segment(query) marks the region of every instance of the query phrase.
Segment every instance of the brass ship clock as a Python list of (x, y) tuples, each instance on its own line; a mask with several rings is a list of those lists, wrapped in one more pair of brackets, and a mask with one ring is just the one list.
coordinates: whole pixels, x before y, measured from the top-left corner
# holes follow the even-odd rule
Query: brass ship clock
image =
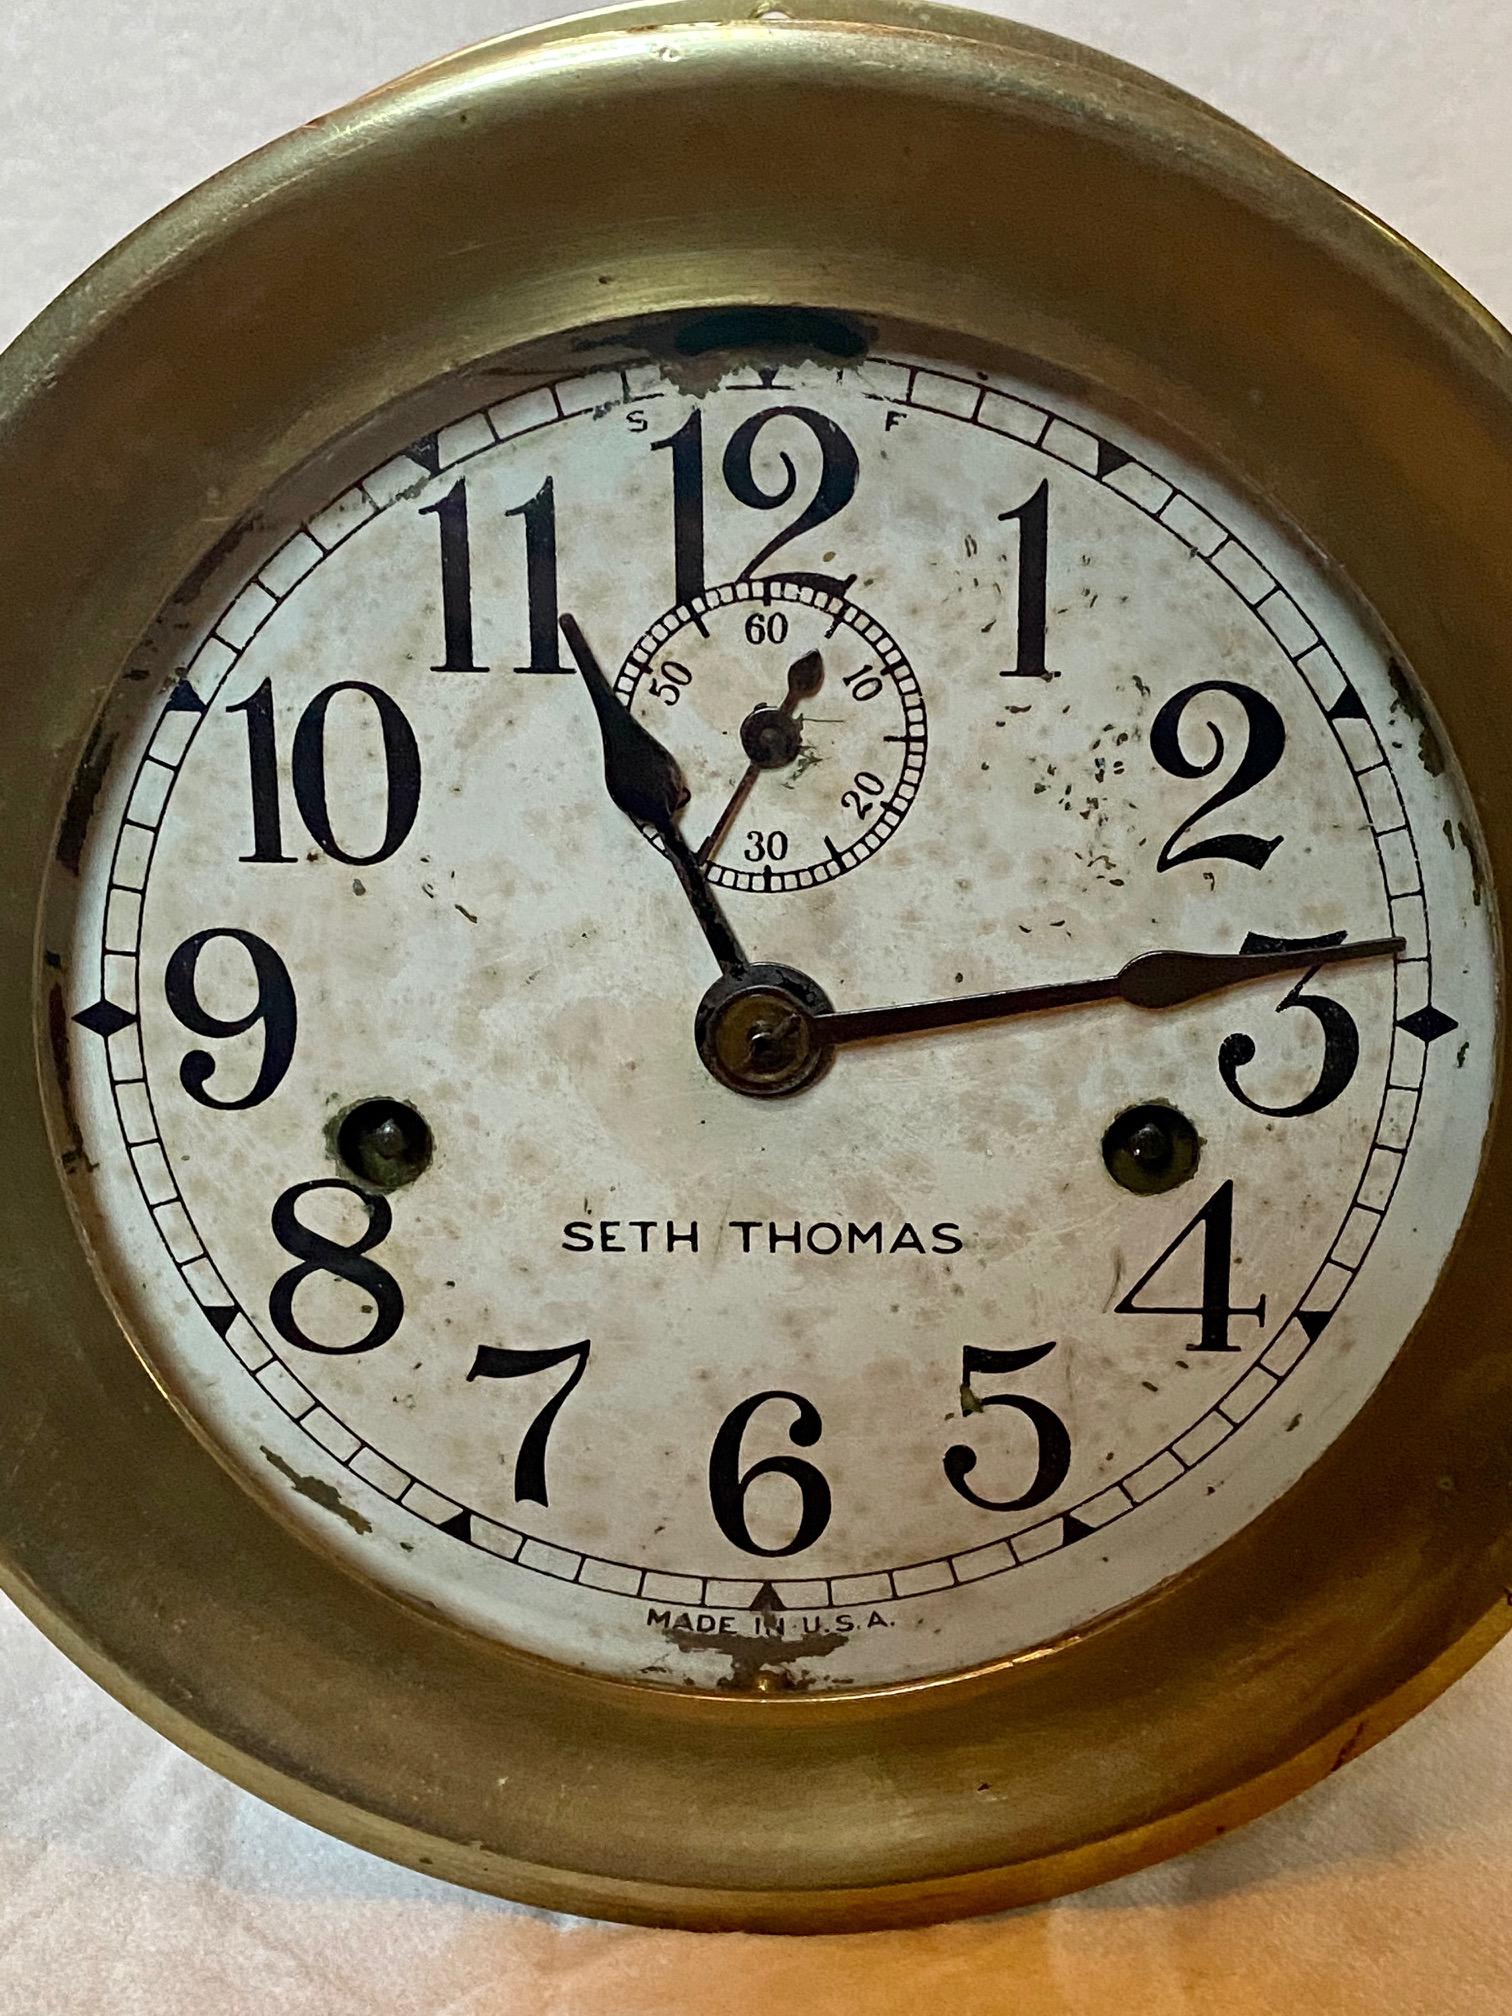
[(1047, 1897), (1206, 1840), (1311, 1782), (1392, 1728), (1496, 1639), (1508, 1619), (1512, 1415), (1499, 903), (1512, 846), (1512, 371), (1504, 333), (1393, 234), (1212, 110), (1059, 39), (943, 8), (794, 2), (737, 19), (637, 6), (507, 38), (431, 67), (238, 165), (148, 226), (68, 291), (0, 363), (5, 1102), (0, 1581), (79, 1663), (172, 1738), (263, 1796), (365, 1847), (514, 1898), (613, 1917), (784, 1930), (890, 1924)]

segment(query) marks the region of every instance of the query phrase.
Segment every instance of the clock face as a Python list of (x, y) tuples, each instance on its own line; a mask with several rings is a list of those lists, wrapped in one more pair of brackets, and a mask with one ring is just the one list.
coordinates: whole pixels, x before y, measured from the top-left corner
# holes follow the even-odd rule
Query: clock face
[[(1337, 576), (1198, 463), (1067, 395), (937, 358), (795, 363), (773, 354), (716, 372), (644, 361), (453, 394), (444, 425), (390, 428), (384, 447), (263, 520), (188, 582), (112, 695), (64, 820), (43, 945), (71, 1101), (61, 1144), (94, 1258), (136, 1347), (185, 1413), (251, 1486), (359, 1573), (476, 1629), (565, 1662), (670, 1686), (851, 1688), (912, 1680), (1023, 1652), (1131, 1602), (1216, 1548), (1287, 1490), (1358, 1412), (1423, 1310), (1467, 1205), (1495, 1083), (1494, 909), (1454, 759), (1412, 677)], [(1157, 951), (1249, 956), (1168, 1006), (1107, 997), (1130, 960)], [(880, 1038), (862, 1012), (956, 1002)], [(960, 1002), (1018, 994), (964, 1023)]]

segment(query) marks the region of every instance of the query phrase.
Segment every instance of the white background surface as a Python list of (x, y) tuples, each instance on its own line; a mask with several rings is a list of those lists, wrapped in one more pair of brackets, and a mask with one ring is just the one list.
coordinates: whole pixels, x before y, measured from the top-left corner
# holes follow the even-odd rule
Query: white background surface
[[(1505, 2016), (1512, 2000), (1512, 1649), (1495, 1655), (1416, 1723), (1284, 1811), (1193, 1857), (1049, 1909), (921, 1933), (800, 1941), (651, 1933), (554, 1921), (390, 1868), (263, 1807), (173, 1750), (73, 1671), (15, 1612), (0, 1604), (0, 2016), (124, 2016), (277, 2010), (313, 2015), (741, 2016), (796, 2005), (808, 2016), (930, 2010), (965, 2016), (1183, 2012)], [(154, 210), (237, 155), (421, 61), (552, 10), (505, 0), (263, 0), (254, 8), (213, 0), (0, 0), (0, 341), (7, 340), (78, 271)], [(1504, 0), (1247, 0), (1019, 0), (1019, 17), (1085, 39), (1158, 72), (1236, 116), (1404, 230), (1503, 317), (1512, 321), (1512, 10)]]

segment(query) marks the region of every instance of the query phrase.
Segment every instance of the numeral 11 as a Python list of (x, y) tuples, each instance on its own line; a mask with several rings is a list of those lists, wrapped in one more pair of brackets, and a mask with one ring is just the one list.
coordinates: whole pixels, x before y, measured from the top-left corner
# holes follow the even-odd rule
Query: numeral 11
[[(504, 513), (523, 522), (526, 571), (526, 606), (530, 663), (512, 668), (519, 673), (570, 673), (572, 669), (559, 663), (557, 542), (553, 478), (548, 476), (532, 498)], [(421, 514), (436, 517), (440, 543), (444, 662), (432, 668), (436, 671), (474, 673), (490, 669), (475, 662), (471, 546), (466, 479), (460, 478), (442, 499), (421, 508)]]

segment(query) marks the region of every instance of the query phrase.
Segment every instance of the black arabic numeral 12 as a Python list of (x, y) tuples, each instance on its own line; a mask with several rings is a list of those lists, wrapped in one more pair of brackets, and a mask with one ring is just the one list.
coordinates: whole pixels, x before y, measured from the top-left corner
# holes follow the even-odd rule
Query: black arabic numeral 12
[(1028, 1421), (1036, 1437), (1036, 1469), (1028, 1488), (1021, 1495), (996, 1499), (980, 1495), (965, 1482), (978, 1463), (977, 1453), (965, 1444), (952, 1445), (945, 1453), (942, 1464), (948, 1481), (961, 1496), (977, 1506), (994, 1511), (1026, 1509), (1044, 1502), (1060, 1488), (1071, 1470), (1071, 1441), (1064, 1421), (1045, 1403), (1027, 1396), (1009, 1394), (975, 1395), (971, 1385), (973, 1375), (1015, 1372), (1037, 1363), (1057, 1348), (1053, 1341), (1038, 1346), (1003, 1350), (967, 1346), (962, 1351), (962, 1396), (969, 1392), (979, 1411), (999, 1405), (1016, 1411)]
[(585, 1373), (590, 1352), (590, 1341), (586, 1339), (565, 1347), (539, 1349), (512, 1349), (483, 1345), (478, 1346), (473, 1364), (466, 1376), (469, 1382), (478, 1377), (510, 1379), (527, 1377), (573, 1360), (573, 1371), (536, 1414), (520, 1443), (514, 1469), (513, 1489), (515, 1500), (548, 1505), (545, 1464), (549, 1437), (558, 1412)]
[[(742, 1473), (739, 1469), (742, 1439), (751, 1417), (768, 1402), (786, 1401), (796, 1409), (796, 1417), (788, 1431), (789, 1440), (800, 1447), (811, 1447), (819, 1441), (823, 1422), (814, 1404), (794, 1392), (775, 1390), (756, 1394), (736, 1406), (722, 1424), (712, 1446), (709, 1465), (709, 1491), (715, 1520), (725, 1537), (745, 1552), (770, 1558), (794, 1555), (814, 1544), (827, 1527), (832, 1509), (829, 1483), (815, 1465), (797, 1456), (779, 1455), (758, 1460)], [(752, 1484), (765, 1475), (780, 1475), (792, 1481), (800, 1492), (801, 1510), (797, 1529), (787, 1545), (764, 1547), (752, 1537), (745, 1516), (745, 1497)]]
[[(296, 1185), (279, 1197), (271, 1213), (272, 1231), (280, 1246), (299, 1262), (277, 1279), (269, 1296), (269, 1317), (282, 1338), (298, 1348), (326, 1355), (352, 1355), (376, 1349), (395, 1335), (404, 1315), (404, 1297), (396, 1279), (366, 1255), (386, 1237), (392, 1226), (392, 1211), (386, 1200), (342, 1179), (320, 1179)], [(294, 1310), (295, 1291), (310, 1277), (322, 1272), (347, 1282), (373, 1303), (372, 1321), (365, 1335), (349, 1344), (331, 1345), (318, 1342), (301, 1328)], [(345, 1245), (303, 1224), (296, 1211), (299, 1201), (315, 1192), (340, 1192), (356, 1200), (368, 1216), (361, 1237)]]
[[(286, 1074), (294, 1052), (297, 1026), (296, 993), (286, 965), (271, 945), (250, 932), (228, 927), (199, 931), (176, 947), (167, 964), (163, 986), (168, 1007), (180, 1023), (194, 1034), (223, 1039), (239, 1035), (263, 1023), (263, 1051), (256, 1077), (248, 1092), (240, 1098), (220, 1098), (205, 1088), (217, 1069), (217, 1061), (205, 1050), (190, 1050), (181, 1061), (179, 1076), (185, 1091), (201, 1105), (222, 1110), (242, 1110), (262, 1103), (276, 1090)], [(256, 1001), (244, 1015), (229, 1020), (211, 1013), (200, 1002), (196, 984), (198, 962), (205, 947), (220, 938), (242, 945), (251, 961), (257, 987)]]
[(801, 406), (779, 406), (752, 415), (736, 428), (726, 447), (721, 468), (726, 486), (735, 500), (756, 510), (775, 510), (794, 499), (800, 479), (793, 461), (784, 449), (777, 453), (785, 475), (781, 486), (771, 491), (763, 490), (753, 469), (753, 456), (759, 435), (773, 422), (787, 417), (808, 429), (819, 447), (821, 459), (819, 479), (810, 500), (797, 517), (769, 541), (741, 571), (742, 578), (749, 577), (780, 548), (837, 515), (854, 496), (859, 476), (859, 461), (856, 449), (842, 429), (823, 413)]
[(1177, 842), (1210, 813), (1251, 791), (1277, 768), (1285, 748), (1285, 725), (1276, 707), (1259, 692), (1233, 681), (1211, 680), (1188, 687), (1164, 703), (1151, 726), (1150, 748), (1155, 760), (1168, 773), (1182, 779), (1210, 778), (1225, 760), (1225, 742), (1218, 724), (1210, 718), (1205, 724), (1213, 745), (1206, 761), (1193, 761), (1182, 748), (1181, 723), (1190, 705), (1204, 695), (1225, 694), (1238, 703), (1245, 716), (1246, 736), (1241, 758), (1231, 777), (1183, 822), (1161, 848), (1156, 867), (1161, 872), (1191, 861), (1229, 859), (1258, 870), (1264, 866), (1283, 836), (1265, 839), (1245, 834), (1225, 834), (1194, 842), (1177, 852)]
[[(1235, 1306), (1230, 1301), (1233, 1258), (1233, 1181), (1225, 1181), (1116, 1305), (1116, 1313), (1132, 1314), (1193, 1315), (1200, 1316), (1200, 1338), (1186, 1347), (1191, 1350), (1232, 1352), (1242, 1348), (1229, 1341), (1230, 1318), (1244, 1316), (1264, 1325), (1265, 1295), (1252, 1308)], [(1200, 1305), (1141, 1304), (1135, 1299), (1194, 1233), (1202, 1237), (1203, 1249)]]
[[(292, 750), (292, 781), (296, 805), (310, 835), (329, 856), (350, 865), (369, 866), (390, 858), (408, 837), (417, 817), (421, 788), (421, 760), (414, 732), (396, 701), (385, 690), (361, 681), (342, 681), (327, 687), (309, 703), (296, 726)], [(366, 696), (378, 714), (386, 774), (385, 830), (377, 848), (366, 854), (345, 850), (332, 831), (327, 798), (326, 717), (332, 699), (348, 691)], [(270, 680), (265, 679), (251, 696), (227, 709), (246, 716), (253, 820), (253, 852), (242, 861), (287, 863), (297, 858), (283, 853), (276, 733)]]
[(1047, 677), (1046, 659), (1049, 486), (1047, 477), (1017, 508), (999, 514), (999, 522), (1016, 522), (1018, 529), (1016, 612), (1016, 663), (1000, 676)]
[[(1231, 1094), (1252, 1111), (1276, 1118), (1295, 1118), (1319, 1112), (1334, 1102), (1350, 1084), (1358, 1064), (1360, 1049), (1358, 1028), (1347, 1008), (1330, 998), (1305, 991), (1318, 968), (1306, 972), (1277, 1005), (1277, 1014), (1298, 1006), (1313, 1015), (1323, 1032), (1323, 1054), (1316, 1083), (1311, 1092), (1295, 1103), (1271, 1106), (1250, 1098), (1238, 1082), (1238, 1071), (1254, 1059), (1257, 1049), (1254, 1039), (1243, 1033), (1229, 1034), (1219, 1047), (1218, 1066), (1220, 1077)], [(1324, 948), (1342, 943), (1347, 935), (1341, 931), (1310, 938), (1283, 938), (1249, 932), (1241, 948), (1243, 953)]]
[(420, 507), (420, 515), (433, 515), (437, 521), (440, 544), (444, 662), (431, 669), (444, 672), (482, 672), (489, 669), (474, 662), (470, 540), (466, 478), (459, 478), (446, 495), (433, 504)]
[[(795, 498), (801, 478), (787, 450), (777, 451), (784, 477), (774, 490), (763, 489), (752, 464), (758, 437), (771, 422), (786, 418), (806, 427), (820, 451), (820, 470), (814, 493), (795, 519), (773, 537), (740, 572), (745, 579), (785, 545), (835, 516), (855, 495), (859, 473), (857, 450), (841, 428), (824, 414), (803, 406), (778, 406), (751, 415), (735, 429), (726, 446), (721, 466), (724, 485), (737, 502), (761, 511), (778, 509)], [(702, 412), (696, 409), (674, 433), (651, 445), (669, 451), (672, 459), (675, 600), (683, 605), (706, 590), (704, 474)]]

